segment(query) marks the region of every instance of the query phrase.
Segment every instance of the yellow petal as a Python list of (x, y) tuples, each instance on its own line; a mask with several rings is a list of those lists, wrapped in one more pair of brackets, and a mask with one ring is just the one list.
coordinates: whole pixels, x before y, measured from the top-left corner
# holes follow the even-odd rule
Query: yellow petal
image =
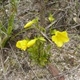
[(17, 48), (21, 48), (21, 41), (17, 41), (16, 46)]
[(52, 40), (58, 47), (62, 47), (64, 43), (68, 42), (69, 40), (68, 35), (66, 31), (60, 32), (61, 31), (57, 31), (56, 30), (55, 35), (52, 36)]
[(25, 51), (27, 49), (27, 45), (28, 41), (26, 40), (19, 40), (21, 41), (17, 41), (16, 46), (18, 48)]
[(58, 42), (57, 45), (58, 47), (62, 47), (63, 45), (63, 43), (62, 42)]
[(55, 36), (52, 36), (52, 40), (58, 47), (62, 47), (63, 46), (63, 42), (58, 40), (59, 39)]
[(61, 40), (63, 42), (68, 42), (69, 40), (68, 35), (66, 31), (60, 32), (61, 31), (56, 31), (55, 35), (59, 40), (60, 41)]
[(33, 39), (31, 40), (27, 43), (27, 47), (29, 47), (33, 46), (36, 42), (37, 39)]
[(67, 42), (69, 41), (68, 33), (65, 31), (63, 31), (62, 34), (64, 36), (64, 40), (62, 41)]
[(23, 27), (26, 28), (27, 28), (31, 26), (35, 23), (36, 23), (36, 19), (34, 19), (30, 21)]

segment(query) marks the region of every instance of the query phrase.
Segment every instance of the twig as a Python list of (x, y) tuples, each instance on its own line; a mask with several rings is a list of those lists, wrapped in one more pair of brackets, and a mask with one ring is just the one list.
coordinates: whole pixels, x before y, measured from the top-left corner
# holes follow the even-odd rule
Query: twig
[(57, 22), (57, 20), (53, 22), (46, 27), (46, 31), (47, 30), (53, 25)]
[(46, 31), (47, 30), (56, 23), (57, 23), (65, 16), (61, 16), (61, 17), (50, 24), (46, 27)]
[(46, 10), (45, 1), (43, 0), (36, 0), (36, 3), (37, 1), (39, 5), (39, 9), (40, 13), (39, 11), (40, 15), (40, 25), (43, 27), (45, 27), (46, 23), (45, 22), (45, 14)]
[(71, 29), (75, 28), (79, 26), (80, 26), (80, 24), (78, 24), (74, 26), (71, 26)]

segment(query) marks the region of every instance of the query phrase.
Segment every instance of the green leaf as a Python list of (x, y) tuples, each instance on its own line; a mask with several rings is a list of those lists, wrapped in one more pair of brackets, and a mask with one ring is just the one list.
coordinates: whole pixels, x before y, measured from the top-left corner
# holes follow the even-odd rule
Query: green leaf
[(4, 26), (3, 25), (1, 21), (0, 23), (0, 33), (2, 31), (6, 33), (6, 27)]
[(17, 13), (17, 0), (11, 0), (11, 2), (12, 12)]
[(39, 26), (40, 31), (45, 32), (46, 32), (45, 28), (41, 26)]
[(56, 29), (52, 30), (51, 28), (50, 33), (52, 35), (54, 35), (56, 31)]
[(14, 21), (14, 14), (11, 14), (9, 18), (8, 24), (7, 33), (9, 35), (11, 35), (13, 29)]
[(53, 22), (55, 19), (52, 14), (51, 15), (50, 13), (48, 18), (50, 22)]
[(1, 45), (2, 45), (3, 48), (7, 42), (9, 38), (8, 36), (4, 38)]
[(41, 41), (44, 41), (45, 43), (46, 39), (44, 37), (41, 37), (37, 38)]

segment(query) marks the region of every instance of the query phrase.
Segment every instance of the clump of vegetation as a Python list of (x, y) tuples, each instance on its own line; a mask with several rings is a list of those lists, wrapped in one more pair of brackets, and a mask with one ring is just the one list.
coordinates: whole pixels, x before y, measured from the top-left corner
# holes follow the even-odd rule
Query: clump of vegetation
[[(51, 53), (50, 54), (51, 47), (52, 46), (46, 43), (48, 43), (44, 36), (43, 36), (40, 34), (38, 34), (36, 38), (34, 35), (34, 39), (28, 40), (30, 39), (26, 38), (22, 40), (17, 41), (16, 46), (18, 48), (22, 50), (27, 51), (32, 61), (33, 61), (39, 65), (44, 66), (46, 66), (48, 63), (49, 62), (51, 61), (49, 60)], [(62, 32), (55, 30), (54, 35), (52, 35), (52, 40), (58, 47), (62, 47), (64, 43), (69, 41), (68, 33), (65, 31)], [(42, 28), (38, 26), (40, 25), (37, 23), (39, 23), (37, 18), (35, 19), (34, 19), (28, 22), (24, 27), (25, 28), (31, 28), (29, 27), (34, 28), (37, 30), (38, 28), (40, 32), (44, 31), (39, 28)], [(50, 15), (49, 18), (51, 22), (52, 22), (54, 18)], [(52, 19), (50, 19), (51, 16)]]
[[(8, 17), (8, 19), (6, 19), (6, 25), (4, 25), (5, 20), (0, 21), (0, 48), (5, 46), (5, 45), (9, 39), (12, 35), (12, 33), (14, 29), (14, 21), (15, 15), (17, 11), (17, 4), (16, 0), (10, 0), (11, 3), (10, 6), (11, 7), (9, 16)], [(6, 18), (7, 16), (6, 11), (4, 7), (4, 6), (3, 4), (3, 9), (0, 10), (3, 11), (4, 15), (5, 15), (3, 18), (3, 20), (5, 16)], [(0, 2), (3, 3), (3, 0)]]

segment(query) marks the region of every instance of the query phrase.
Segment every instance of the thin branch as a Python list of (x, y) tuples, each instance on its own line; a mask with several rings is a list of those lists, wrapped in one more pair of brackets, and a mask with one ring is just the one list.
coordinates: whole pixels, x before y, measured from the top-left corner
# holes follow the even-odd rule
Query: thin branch
[(45, 22), (45, 14), (46, 10), (45, 1), (43, 0), (36, 0), (36, 3), (37, 1), (39, 5), (39, 9), (40, 13), (39, 11), (40, 15), (40, 25), (43, 27), (45, 27), (46, 23)]

